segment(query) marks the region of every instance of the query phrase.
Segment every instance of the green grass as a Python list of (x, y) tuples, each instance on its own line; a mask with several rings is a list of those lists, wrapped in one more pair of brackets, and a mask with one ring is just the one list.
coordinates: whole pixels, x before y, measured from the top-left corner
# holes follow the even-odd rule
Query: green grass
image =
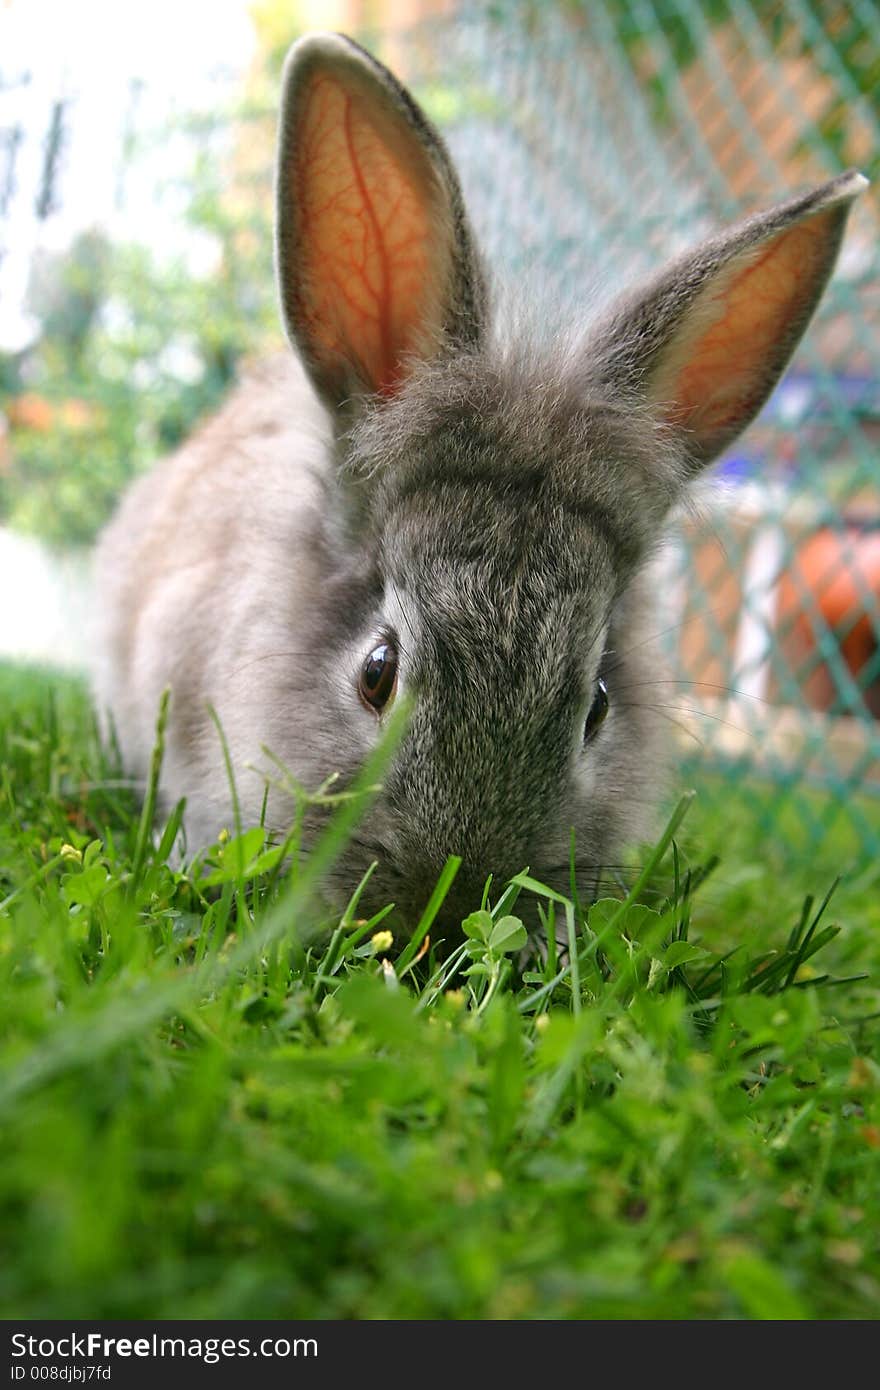
[[(151, 837), (138, 806), (100, 757), (85, 696), (75, 684), (6, 669), (0, 672), (0, 1309), (2, 1317), (873, 1318), (880, 1307), (880, 1070), (877, 1059), (880, 875), (876, 866), (851, 866), (828, 906), (821, 903), (843, 861), (833, 841), (804, 872), (784, 871), (765, 830), (752, 827), (747, 790), (695, 802), (666, 852), (642, 859), (639, 894), (580, 910), (520, 881), (468, 920), (466, 940), (447, 958), (423, 942), (388, 941), (383, 922), (360, 923), (355, 904), (339, 922), (321, 921), (308, 868), (279, 874), (281, 852), (247, 831), (186, 872), (166, 862), (175, 824)], [(572, 952), (546, 958), (524, 952), (517, 897), (535, 892)], [(706, 877), (699, 867), (720, 847), (722, 862)], [(344, 824), (322, 848), (331, 856)]]

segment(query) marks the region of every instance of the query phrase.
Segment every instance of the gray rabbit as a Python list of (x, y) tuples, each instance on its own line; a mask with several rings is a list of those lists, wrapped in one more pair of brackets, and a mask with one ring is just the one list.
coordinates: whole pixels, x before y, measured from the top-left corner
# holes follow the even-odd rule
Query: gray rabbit
[[(161, 790), (168, 806), (184, 795), (189, 848), (210, 843), (232, 818), (228, 777), (208, 704), (215, 706), (228, 741), (246, 825), (261, 819), (266, 746), (309, 789), (336, 772), (346, 786), (375, 745), (397, 691), (412, 699), (411, 720), (375, 802), (327, 885), (332, 898), (345, 898), (373, 858), (379, 861), (367, 906), (394, 900), (405, 921), (420, 910), (448, 853), (463, 857), (449, 916), (474, 908), (490, 871), (497, 882), (524, 867), (553, 886), (568, 887), (571, 829), (583, 893), (630, 842), (651, 830), (668, 727), (655, 709), (657, 600), (650, 564), (666, 517), (704, 467), (745, 427), (764, 403), (807, 324), (833, 267), (850, 206), (866, 181), (853, 171), (734, 227), (685, 255), (647, 285), (617, 301), (584, 338), (552, 353), (496, 338), (484, 276), (456, 176), (440, 137), (396, 78), (350, 39), (320, 33), (295, 44), (285, 67), (277, 174), (277, 266), (283, 320), (295, 352), (265, 364), (185, 446), (130, 489), (99, 547), (96, 578), (103, 613), (95, 687), (133, 774), (147, 773), (160, 692), (170, 684), (173, 698)], [(288, 796), (271, 789), (266, 820), (282, 834), (292, 817)]]

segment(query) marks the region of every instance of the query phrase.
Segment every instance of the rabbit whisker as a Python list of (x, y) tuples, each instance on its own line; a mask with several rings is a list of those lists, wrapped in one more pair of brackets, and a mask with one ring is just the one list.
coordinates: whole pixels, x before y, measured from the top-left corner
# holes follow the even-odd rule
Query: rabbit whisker
[(772, 702), (763, 697), (732, 687), (691, 678), (659, 678), (640, 682), (630, 682), (625, 685), (616, 687), (616, 693), (624, 693), (630, 690), (662, 685), (677, 685), (689, 687), (695, 690), (701, 689), (712, 690), (738, 698), (749, 699), (772, 708)]
[(682, 630), (689, 624), (708, 615), (718, 617), (723, 610), (719, 607), (715, 609), (706, 609), (699, 612), (692, 613), (661, 630), (656, 631), (640, 641), (620, 650), (615, 647), (607, 647), (606, 654), (617, 658), (616, 662), (606, 668), (608, 674), (612, 674), (630, 654), (656, 642), (661, 638)]

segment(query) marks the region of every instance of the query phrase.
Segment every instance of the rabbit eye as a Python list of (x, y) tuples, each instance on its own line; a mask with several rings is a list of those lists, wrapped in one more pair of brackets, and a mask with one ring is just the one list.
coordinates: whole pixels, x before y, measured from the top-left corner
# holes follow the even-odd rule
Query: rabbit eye
[(585, 723), (584, 736), (584, 741), (588, 742), (595, 734), (605, 719), (609, 709), (609, 699), (607, 687), (604, 681), (600, 678), (597, 682), (595, 695)]
[(393, 698), (397, 681), (397, 653), (392, 643), (382, 643), (373, 649), (365, 659), (360, 670), (358, 687), (361, 698), (370, 707), (379, 713)]

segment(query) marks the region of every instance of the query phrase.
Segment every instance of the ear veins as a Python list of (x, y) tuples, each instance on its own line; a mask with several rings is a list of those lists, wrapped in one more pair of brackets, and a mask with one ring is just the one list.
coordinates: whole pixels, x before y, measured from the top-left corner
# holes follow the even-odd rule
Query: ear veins
[(705, 294), (703, 309), (711, 323), (680, 345), (678, 374), (673, 362), (663, 375), (666, 379), (658, 395), (672, 402), (666, 416), (670, 424), (697, 425), (702, 431), (722, 429), (749, 415), (764, 396), (768, 379), (776, 374), (815, 299), (815, 283), (829, 257), (829, 237), (826, 222), (840, 215), (836, 208), (776, 235), (757, 257)]
[[(346, 95), (344, 128), (349, 156), (365, 213), (372, 228), (374, 248), (374, 257), (378, 270), (379, 285), (373, 292), (377, 302), (377, 322), (379, 334), (379, 369), (376, 375), (377, 383), (382, 391), (388, 389), (393, 381), (395, 364), (392, 355), (391, 334), (392, 292), (389, 273), (388, 248), (384, 239), (375, 207), (358, 161), (352, 129), (351, 112), (351, 97)], [(370, 289), (368, 276), (364, 265), (363, 272), (366, 287)], [(369, 231), (365, 231), (365, 254), (370, 239)]]
[(382, 112), (370, 112), (361, 98), (327, 76), (315, 77), (304, 103), (297, 161), (299, 239), (304, 273), (297, 288), (298, 307), (313, 342), (331, 359), (342, 357), (362, 370), (371, 389), (390, 392), (402, 373), (402, 358), (429, 325), (436, 293), (428, 254), (432, 189), (416, 185), (429, 182), (423, 171), (404, 169), (399, 136)]

